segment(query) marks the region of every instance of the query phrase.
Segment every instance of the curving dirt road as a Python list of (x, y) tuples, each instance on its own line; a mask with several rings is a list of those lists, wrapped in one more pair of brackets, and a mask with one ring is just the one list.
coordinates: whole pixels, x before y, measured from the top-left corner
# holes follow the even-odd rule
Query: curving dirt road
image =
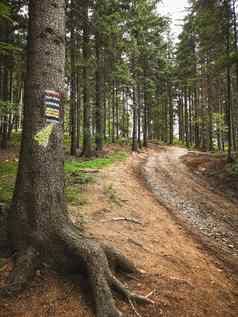
[(237, 279), (238, 269), (238, 205), (230, 201), (220, 192), (215, 189), (210, 187), (205, 180), (192, 174), (183, 162), (181, 158), (188, 153), (187, 149), (173, 146), (171, 147), (161, 147), (159, 152), (155, 151), (153, 155), (148, 157), (143, 167), (143, 173), (147, 183), (157, 199), (169, 209), (178, 220), (186, 224), (187, 229), (194, 234), (194, 236), (202, 242), (206, 249), (213, 253), (224, 264), (224, 268), (233, 273)]

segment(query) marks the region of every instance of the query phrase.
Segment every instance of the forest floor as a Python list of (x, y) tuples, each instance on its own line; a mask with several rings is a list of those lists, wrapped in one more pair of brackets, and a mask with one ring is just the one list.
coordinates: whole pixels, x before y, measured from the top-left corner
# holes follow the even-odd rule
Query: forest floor
[[(235, 260), (237, 264), (237, 223), (238, 211), (235, 197), (229, 198), (208, 182), (208, 177), (205, 173), (209, 168), (208, 160), (204, 161), (199, 153), (199, 160), (203, 163), (195, 162), (198, 155), (178, 147), (164, 147), (154, 146), (146, 151), (138, 154), (131, 154), (127, 160), (115, 163), (94, 173), (94, 182), (87, 184), (81, 198), (84, 204), (69, 207), (70, 215), (75, 224), (80, 223), (99, 239), (108, 241), (134, 260), (137, 266), (146, 272), (141, 279), (123, 280), (129, 287), (143, 294), (150, 294), (156, 305), (145, 306), (136, 305), (137, 312), (144, 317), (173, 316), (230, 317), (238, 315), (238, 287), (235, 271)], [(29, 288), (15, 299), (0, 301), (0, 317), (6, 317), (70, 317), (93, 317), (92, 304), (87, 283), (82, 276), (60, 276), (46, 269), (37, 272), (36, 277)], [(117, 304), (126, 316), (136, 316), (135, 311), (127, 304), (118, 300)], [(11, 266), (9, 260), (0, 272), (0, 284), (3, 282)], [(233, 260), (226, 262), (224, 256), (229, 256)], [(217, 259), (217, 254), (220, 249), (222, 256)], [(194, 166), (189, 163), (193, 160)]]

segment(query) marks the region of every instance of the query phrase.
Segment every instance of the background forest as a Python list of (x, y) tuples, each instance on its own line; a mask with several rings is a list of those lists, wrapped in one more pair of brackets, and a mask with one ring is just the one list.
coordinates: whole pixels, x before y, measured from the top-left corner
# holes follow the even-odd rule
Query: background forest
[[(112, 317), (131, 316), (147, 317), (170, 316), (237, 316), (238, 199), (238, 81), (237, 4), (235, 0), (189, 0), (179, 39), (173, 38), (170, 18), (160, 13), (159, 5), (161, 1), (149, 0), (67, 0), (1, 0), (0, 6), (0, 311), (6, 316), (83, 316)], [(80, 287), (85, 298), (78, 298), (79, 290), (72, 285)]]
[[(151, 0), (125, 1), (78, 1), (72, 0), (67, 3), (67, 55), (64, 104), (65, 134), (69, 136), (71, 155), (82, 154), (89, 157), (102, 150), (105, 143), (131, 143), (134, 151), (148, 144), (148, 140), (157, 140), (171, 144), (175, 142), (208, 150), (228, 151), (228, 159), (232, 160), (232, 152), (237, 150), (238, 91), (237, 22), (235, 0), (204, 0), (190, 1), (182, 32), (177, 43), (174, 44), (170, 35), (170, 22), (168, 18), (160, 15), (157, 8), (158, 1)], [(6, 149), (11, 141), (12, 134), (21, 130), (24, 83), (26, 69), (27, 17), (27, 0), (11, 1), (3, 0), (0, 5), (0, 145), (2, 149)]]

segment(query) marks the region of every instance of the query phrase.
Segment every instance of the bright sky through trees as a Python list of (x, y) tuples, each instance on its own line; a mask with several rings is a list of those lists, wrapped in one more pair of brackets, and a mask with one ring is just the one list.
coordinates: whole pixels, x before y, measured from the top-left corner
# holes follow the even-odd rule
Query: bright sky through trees
[(172, 20), (171, 29), (172, 27), (172, 32), (177, 38), (178, 34), (182, 31), (182, 21), (185, 15), (185, 9), (188, 5), (188, 1), (186, 0), (162, 0), (159, 6), (160, 13), (170, 16)]

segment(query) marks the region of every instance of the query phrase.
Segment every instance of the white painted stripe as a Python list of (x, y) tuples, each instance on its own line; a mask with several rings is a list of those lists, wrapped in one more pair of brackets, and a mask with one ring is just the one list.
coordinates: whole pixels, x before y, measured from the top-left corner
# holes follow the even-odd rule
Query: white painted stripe
[(59, 123), (59, 120), (55, 119), (57, 120), (51, 119), (47, 119), (46, 121), (49, 123)]
[(45, 104), (47, 105), (51, 105), (59, 108), (59, 104), (55, 102), (46, 101)]
[(46, 96), (45, 97), (46, 102), (47, 100), (51, 100), (55, 101), (60, 102), (60, 99), (56, 97)]

